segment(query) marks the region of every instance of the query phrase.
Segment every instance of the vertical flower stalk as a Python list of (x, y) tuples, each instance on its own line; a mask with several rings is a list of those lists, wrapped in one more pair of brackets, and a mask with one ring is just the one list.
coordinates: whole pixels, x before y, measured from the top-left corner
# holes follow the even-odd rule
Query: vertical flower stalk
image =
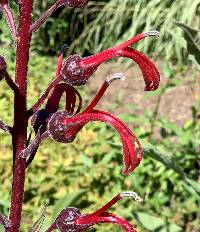
[(20, 156), (21, 151), (26, 148), (27, 134), (27, 108), (26, 104), (27, 92), (27, 78), (29, 55), (29, 51), (31, 39), (30, 27), (32, 23), (32, 10), (33, 0), (24, 0), (21, 5), (19, 15), (19, 27), (17, 43), (16, 58), (16, 71), (15, 82), (18, 87), (18, 91), (15, 92), (14, 101), (14, 121), (12, 138), (13, 148), (13, 160), (14, 164), (13, 169), (13, 179), (11, 199), (11, 203), (9, 219), (12, 226), (5, 231), (9, 232), (19, 232), (20, 224), (22, 207), (24, 188), (25, 174), (26, 164), (26, 160)]

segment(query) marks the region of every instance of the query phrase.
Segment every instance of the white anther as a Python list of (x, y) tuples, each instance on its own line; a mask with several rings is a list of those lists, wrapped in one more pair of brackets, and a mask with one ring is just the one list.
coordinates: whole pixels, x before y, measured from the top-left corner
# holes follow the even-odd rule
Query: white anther
[(117, 73), (113, 74), (107, 77), (106, 80), (107, 83), (110, 84), (114, 81), (117, 80), (125, 80), (125, 78), (123, 74), (121, 73)]
[(139, 197), (137, 193), (132, 191), (127, 191), (129, 192), (124, 192), (120, 193), (120, 197), (123, 198), (127, 198), (125, 197), (129, 198), (133, 198), (135, 201), (139, 202), (143, 202), (143, 199), (140, 197)]
[(149, 31), (144, 33), (146, 37), (147, 36), (159, 36), (160, 34), (160, 32), (152, 30), (153, 31)]

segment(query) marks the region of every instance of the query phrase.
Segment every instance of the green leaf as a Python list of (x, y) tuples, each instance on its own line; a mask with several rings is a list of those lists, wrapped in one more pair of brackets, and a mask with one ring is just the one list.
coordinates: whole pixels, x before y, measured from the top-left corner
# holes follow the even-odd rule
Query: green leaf
[(187, 49), (188, 53), (194, 56), (198, 64), (200, 64), (200, 38), (199, 31), (196, 30), (191, 28), (188, 26), (182, 23), (175, 22), (175, 24), (183, 30), (183, 35), (187, 43)]
[(200, 184), (196, 182), (191, 179), (187, 178), (186, 181), (196, 192), (200, 194)]
[[(200, 184), (188, 178), (186, 174), (183, 170), (178, 164), (174, 159), (173, 161), (172, 155), (167, 154), (167, 152), (163, 151), (161, 151), (157, 148), (154, 146), (150, 144), (142, 144), (143, 149), (144, 153), (144, 156), (148, 156), (160, 162), (165, 166), (170, 169), (171, 169), (181, 176), (183, 181), (184, 181), (185, 185), (188, 185), (189, 189), (188, 187), (187, 190), (193, 193), (199, 198), (200, 188)], [(121, 147), (121, 145), (112, 143), (108, 143), (112, 146), (117, 148)]]
[(29, 232), (38, 232), (40, 231), (44, 221), (46, 214), (46, 209), (47, 205), (46, 203), (42, 210), (41, 216), (39, 218), (28, 231)]
[(0, 232), (4, 232), (5, 230), (5, 229), (0, 223)]
[(136, 219), (147, 229), (151, 231), (158, 232), (182, 232), (183, 230), (183, 229), (175, 224), (169, 223), (168, 221), (142, 212), (135, 212), (137, 213), (133, 213)]
[[(197, 194), (196, 195), (199, 199), (200, 188), (200, 184), (188, 178), (186, 174), (183, 170), (172, 157), (172, 155), (166, 155), (167, 152), (165, 152), (161, 151), (152, 145), (148, 144), (149, 145), (145, 145), (143, 144), (144, 155), (150, 156), (152, 158), (160, 162), (166, 166), (166, 167), (171, 169), (180, 175), (185, 183), (186, 184), (190, 187), (189, 191)], [(191, 191), (191, 187), (193, 191)]]
[(148, 144), (149, 145), (143, 145), (144, 155), (150, 156), (152, 158), (160, 162), (166, 166), (166, 167), (171, 169), (173, 170), (177, 173), (182, 177), (185, 182), (186, 178), (186, 175), (179, 165), (177, 163), (175, 160), (173, 160), (171, 156), (167, 155), (163, 152), (158, 149), (152, 145)]
[(195, 64), (198, 70), (200, 70), (200, 63), (198, 64), (196, 60), (194, 55), (189, 55), (189, 59)]

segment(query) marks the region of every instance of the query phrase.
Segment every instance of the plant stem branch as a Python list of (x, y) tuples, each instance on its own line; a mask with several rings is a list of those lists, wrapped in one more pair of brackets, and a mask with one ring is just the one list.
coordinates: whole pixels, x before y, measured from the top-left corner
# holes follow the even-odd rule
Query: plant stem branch
[(31, 32), (34, 32), (38, 30), (41, 26), (54, 12), (55, 11), (60, 7), (63, 5), (64, 5), (64, 0), (56, 0), (41, 16), (36, 20), (31, 27)]
[(7, 125), (0, 119), (0, 129), (4, 131), (6, 133), (11, 133), (12, 129), (12, 128)]
[(23, 0), (20, 8), (19, 17), (19, 30), (18, 34), (19, 38), (17, 41), (16, 60), (16, 71), (15, 82), (18, 87), (18, 91), (15, 92), (14, 101), (14, 122), (12, 138), (13, 148), (13, 160), (14, 164), (13, 169), (13, 177), (11, 199), (11, 203), (9, 219), (11, 221), (12, 227), (7, 229), (6, 232), (19, 232), (21, 218), (23, 198), (25, 177), (26, 163), (26, 159), (20, 156), (21, 152), (26, 148), (27, 136), (27, 127), (28, 123), (27, 118), (27, 106), (26, 102), (27, 94), (27, 77), (29, 57), (29, 51), (31, 39), (30, 27), (32, 23), (32, 12), (33, 0)]
[(11, 9), (8, 3), (8, 0), (1, 0), (0, 3), (0, 7), (5, 17), (6, 21), (11, 33), (13, 40), (15, 44), (16, 47), (17, 34), (16, 23)]
[(19, 91), (18, 87), (12, 79), (7, 72), (6, 70), (4, 75), (5, 79), (5, 80), (8, 86), (16, 93)]

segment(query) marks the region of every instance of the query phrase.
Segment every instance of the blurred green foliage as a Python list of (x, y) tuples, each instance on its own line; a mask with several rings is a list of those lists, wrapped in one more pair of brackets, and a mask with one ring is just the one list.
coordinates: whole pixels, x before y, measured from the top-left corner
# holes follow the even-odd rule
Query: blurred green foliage
[[(200, 231), (200, 222), (199, 218), (200, 186), (197, 182), (199, 175), (198, 171), (199, 159), (198, 151), (200, 132), (195, 102), (192, 111), (193, 117), (187, 120), (182, 128), (172, 123), (166, 118), (157, 116), (156, 121), (152, 112), (146, 111), (144, 115), (121, 114), (120, 118), (127, 122), (141, 140), (144, 147), (144, 160), (132, 175), (125, 177), (120, 174), (122, 167), (121, 143), (118, 135), (107, 125), (100, 123), (92, 123), (84, 127), (72, 144), (57, 144), (49, 139), (43, 142), (34, 161), (27, 171), (27, 175), (23, 211), (23, 224), (22, 231), (26, 231), (40, 217), (43, 207), (47, 203), (47, 212), (42, 231), (43, 231), (63, 208), (69, 206), (80, 207), (84, 213), (93, 211), (103, 205), (119, 192), (126, 190), (133, 190), (146, 199), (143, 205), (125, 199), (112, 208), (114, 212), (126, 218), (141, 231), (164, 231), (168, 232), (183, 231)], [(31, 53), (28, 88), (28, 103), (30, 107), (52, 79), (55, 69), (56, 58), (41, 56)], [(0, 211), (6, 214), (8, 213), (11, 184), (12, 163), (11, 140), (8, 135), (0, 133), (1, 144), (0, 167)], [(0, 90), (1, 94), (0, 98), (1, 118), (8, 123), (12, 124), (12, 95), (5, 83), (1, 81)], [(10, 49), (2, 47), (0, 52), (12, 61), (8, 64), (11, 74), (14, 66), (13, 55)], [(113, 225), (98, 225), (91, 231), (122, 231)], [(152, 136), (152, 123), (160, 130), (158, 139)], [(84, 100), (88, 99), (85, 93), (86, 85), (80, 89)], [(174, 75), (172, 71), (168, 78), (171, 79), (171, 83), (176, 83)], [(118, 108), (122, 104), (118, 100), (113, 106)], [(154, 94), (162, 94), (162, 90), (158, 92)], [(170, 70), (162, 70), (168, 72)], [(152, 93), (149, 93), (150, 98)]]
[[(69, 53), (73, 52), (81, 54), (89, 54), (98, 52), (103, 49), (107, 48), (128, 39), (138, 33), (150, 30), (160, 30), (160, 40), (147, 39), (142, 42), (134, 46), (145, 53), (150, 51), (160, 57), (164, 57), (167, 60), (173, 62), (185, 62), (186, 55), (184, 51), (186, 44), (181, 35), (181, 31), (172, 24), (176, 21), (186, 24), (198, 30), (200, 27), (199, 14), (200, 16), (200, 0), (150, 0), (104, 0), (98, 1), (90, 0), (88, 7), (83, 9), (73, 9), (65, 7), (58, 10), (54, 13), (34, 36), (32, 44), (32, 50), (43, 53), (55, 54), (61, 45), (66, 43), (70, 46)], [(33, 19), (36, 20), (39, 16), (54, 0), (43, 1), (35, 1)], [(0, 42), (10, 43), (10, 39), (7, 27), (2, 23), (3, 19), (0, 19)], [(17, 9), (15, 13), (17, 17)]]

